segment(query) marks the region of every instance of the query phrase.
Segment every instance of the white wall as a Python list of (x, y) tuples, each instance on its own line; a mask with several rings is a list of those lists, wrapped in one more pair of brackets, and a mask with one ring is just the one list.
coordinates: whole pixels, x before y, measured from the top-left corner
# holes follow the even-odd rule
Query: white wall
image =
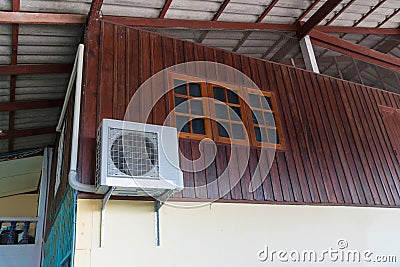
[[(400, 209), (345, 207), (294, 206), (217, 203), (200, 208), (188, 209), (163, 206), (160, 212), (161, 236), (161, 247), (155, 247), (155, 240), (153, 203), (111, 200), (107, 207), (105, 247), (99, 248), (100, 211), (101, 200), (78, 200), (77, 238), (75, 262), (75, 267), (128, 266), (183, 266), (188, 267), (203, 266), (236, 266), (240, 267), (257, 266), (310, 266), (309, 262), (292, 264), (280, 263), (276, 256), (272, 264), (270, 260), (263, 262), (258, 259), (258, 253), (267, 245), (270, 250), (283, 250), (289, 251), (298, 250), (300, 254), (305, 250), (314, 250), (320, 255), (326, 249), (339, 250), (337, 243), (339, 239), (345, 239), (348, 243), (348, 247), (341, 251), (358, 250), (363, 254), (365, 249), (374, 252), (373, 256), (379, 255), (393, 255), (397, 257), (397, 263), (368, 263), (367, 266), (397, 266), (400, 261), (400, 213)], [(325, 261), (314, 266), (366, 266), (365, 263), (355, 263), (331, 262), (325, 253)]]

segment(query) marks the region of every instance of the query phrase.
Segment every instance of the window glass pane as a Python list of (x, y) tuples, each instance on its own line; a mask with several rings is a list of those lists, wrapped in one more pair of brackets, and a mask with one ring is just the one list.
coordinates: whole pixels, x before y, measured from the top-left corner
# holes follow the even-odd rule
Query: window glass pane
[(267, 129), (269, 142), (273, 144), (279, 144), (279, 137), (278, 137), (276, 129), (271, 129), (269, 128)]
[(174, 80), (174, 92), (177, 94), (187, 95), (186, 88), (186, 82), (181, 80), (175, 79)]
[(266, 122), (265, 122), (267, 126), (270, 126), (275, 127), (275, 123), (273, 113), (269, 112), (264, 112), (264, 114)]
[(219, 104), (216, 104), (215, 107), (216, 114), (216, 118), (227, 119), (228, 119), (227, 106)]
[(232, 107), (231, 105), (230, 110), (230, 119), (232, 120), (239, 121), (241, 120), (241, 116), (240, 107)]
[(232, 130), (233, 138), (240, 139), (244, 139), (245, 137), (244, 138), (244, 133), (242, 124), (232, 124)]
[(263, 124), (263, 121), (262, 112), (257, 110), (253, 110), (255, 111), (252, 111), (252, 115), (253, 123), (256, 124)]
[(185, 116), (176, 116), (176, 124), (177, 130), (181, 132), (185, 132), (189, 133), (190, 131), (189, 118)]
[(259, 95), (249, 94), (249, 98), (250, 104), (252, 107), (256, 107), (260, 108), (261, 106), (260, 107), (260, 102)]
[(192, 125), (193, 133), (198, 134), (205, 134), (205, 130), (204, 119), (200, 118), (197, 118), (192, 120)]
[(213, 88), (214, 98), (219, 100), (223, 102), (226, 102), (225, 91), (225, 89), (220, 87), (216, 87), (214, 86)]
[(189, 94), (194, 97), (200, 97), (202, 96), (201, 92), (201, 88), (200, 84), (196, 83), (189, 83)]
[(239, 104), (239, 100), (238, 96), (235, 92), (231, 90), (227, 90), (228, 102), (231, 103), (235, 104)]
[(266, 101), (262, 101), (263, 107), (263, 109), (272, 110), (272, 105), (271, 98), (267, 96), (264, 96), (264, 97)]
[(231, 131), (229, 129), (229, 124), (227, 123), (222, 122), (218, 122), (218, 133), (220, 137), (224, 137), (229, 138), (229, 133), (227, 132)]
[(259, 127), (254, 127), (256, 139), (256, 141), (261, 142), (267, 142), (265, 128)]
[(203, 108), (202, 104), (203, 104), (201, 100), (197, 100), (191, 99), (193, 100), (190, 100), (191, 113), (197, 115), (203, 115)]
[(256, 140), (257, 142), (261, 142), (261, 129), (258, 127), (254, 127), (255, 134)]
[(184, 113), (188, 113), (188, 106), (187, 102), (185, 98), (175, 97), (175, 107), (176, 107), (175, 111), (177, 112)]

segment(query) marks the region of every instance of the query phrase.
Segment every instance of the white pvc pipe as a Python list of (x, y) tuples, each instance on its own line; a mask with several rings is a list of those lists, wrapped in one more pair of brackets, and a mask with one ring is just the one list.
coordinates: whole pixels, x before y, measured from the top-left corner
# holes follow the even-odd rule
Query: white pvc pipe
[(76, 64), (76, 79), (75, 96), (73, 117), (72, 140), (71, 145), (70, 166), (70, 170), (68, 176), (69, 185), (74, 189), (80, 191), (84, 192), (95, 193), (96, 189), (94, 185), (83, 184), (78, 181), (77, 163), (78, 153), (79, 128), (80, 124), (80, 111), (81, 99), (82, 77), (83, 68), (84, 48), (84, 44), (79, 44), (78, 48)]

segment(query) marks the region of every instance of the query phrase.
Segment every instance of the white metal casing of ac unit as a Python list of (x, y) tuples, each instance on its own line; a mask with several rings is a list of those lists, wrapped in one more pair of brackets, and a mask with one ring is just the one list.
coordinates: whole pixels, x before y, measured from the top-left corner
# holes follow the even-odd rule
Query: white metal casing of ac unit
[(183, 190), (183, 174), (179, 167), (178, 140), (176, 128), (140, 123), (107, 119), (103, 119), (97, 131), (96, 180), (97, 193), (103, 194), (111, 187), (115, 187), (113, 194), (117, 195), (134, 196), (149, 196), (156, 197), (167, 194), (168, 195)]

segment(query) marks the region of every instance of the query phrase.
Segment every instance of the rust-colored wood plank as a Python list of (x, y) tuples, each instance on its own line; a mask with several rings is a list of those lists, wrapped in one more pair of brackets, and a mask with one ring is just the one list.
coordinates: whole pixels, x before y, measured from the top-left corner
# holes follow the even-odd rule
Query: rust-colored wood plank
[(274, 200), (274, 194), (272, 182), (271, 177), (271, 173), (270, 169), (272, 166), (272, 162), (273, 160), (271, 155), (270, 157), (267, 150), (262, 151), (260, 148), (257, 148), (257, 155), (259, 163), (258, 168), (259, 168), (261, 183), (262, 181), (262, 187), (264, 194), (264, 199), (267, 200)]
[(2, 102), (0, 108), (0, 112), (8, 111), (26, 110), (33, 109), (52, 108), (57, 107), (61, 107), (63, 104), (63, 99), (57, 99), (55, 100), (46, 100), (26, 101), (6, 102)]
[(17, 65), (1, 65), (0, 68), (0, 75), (12, 75), (29, 74), (33, 74), (56, 73), (68, 73), (72, 71), (72, 64), (19, 64)]
[[(199, 170), (198, 171), (195, 167), (199, 165), (198, 163), (196, 166), (193, 166), (195, 172), (193, 173), (194, 177), (195, 191), (196, 198), (204, 199), (208, 199), (207, 192), (207, 184), (205, 172), (205, 169)], [(192, 158), (194, 161), (200, 158), (200, 153), (199, 146), (200, 142), (197, 140), (192, 140), (190, 141), (191, 145)]]
[(338, 149), (342, 151), (340, 152), (341, 156), (340, 158), (342, 163), (348, 186), (352, 199), (353, 203), (366, 203), (365, 197), (362, 188), (360, 181), (359, 183), (358, 175), (356, 167), (346, 132), (344, 128), (348, 128), (340, 117), (341, 102), (340, 104), (335, 97), (338, 93), (337, 81), (332, 79), (326, 79), (324, 78), (325, 82), (327, 86), (327, 90), (322, 92), (323, 96), (330, 99), (330, 105), (333, 117), (331, 116), (336, 125), (334, 131), (340, 140), (338, 144)]
[[(155, 103), (153, 110), (154, 123), (158, 125), (163, 125), (167, 116), (166, 96), (164, 95), (159, 99), (156, 98), (157, 95), (163, 94), (166, 90), (166, 88), (159, 88), (160, 85), (153, 80), (152, 83), (152, 93), (153, 103)], [(150, 34), (151, 59), (151, 71), (152, 75), (154, 75), (163, 69), (163, 53), (162, 40), (160, 36), (155, 34)], [(166, 86), (168, 85), (163, 85)]]
[(240, 178), (241, 178), (239, 173), (237, 164), (234, 164), (238, 162), (238, 158), (237, 151), (230, 146), (227, 146), (226, 149), (227, 157), (228, 161), (233, 161), (231, 162), (233, 163), (228, 165), (229, 178), (230, 182), (229, 184), (231, 189), (231, 193), (232, 199), (243, 199), (242, 191), (241, 187)]
[[(85, 48), (83, 85), (84, 83), (82, 101), (81, 123), (82, 127), (80, 132), (79, 145), (79, 162), (95, 162), (96, 138), (97, 123), (99, 120), (98, 106), (100, 105), (99, 94), (101, 71), (100, 53), (102, 44), (101, 38), (104, 28), (104, 24), (96, 23), (92, 26), (92, 31), (86, 31)], [(78, 168), (81, 175), (81, 181), (88, 184), (94, 183), (94, 164), (79, 164)]]
[(373, 93), (370, 88), (361, 87), (358, 92), (363, 93), (365, 98), (363, 102), (367, 105), (364, 106), (366, 107), (365, 111), (368, 112), (371, 118), (371, 125), (373, 133), (377, 143), (377, 149), (381, 160), (384, 166), (383, 172), (384, 172), (387, 178), (387, 182), (389, 187), (394, 200), (396, 205), (400, 205), (400, 185), (398, 181), (400, 177), (400, 171), (397, 165), (397, 172), (396, 170), (396, 166), (393, 159), (388, 147), (389, 143), (384, 139), (384, 134), (382, 131), (382, 123), (379, 119), (380, 115), (376, 102), (372, 95)]
[(259, 164), (258, 166), (259, 161), (258, 157), (257, 150), (256, 148), (250, 148), (249, 164), (248, 165), (250, 173), (251, 181), (250, 185), (253, 192), (254, 199), (257, 200), (265, 200), (262, 183), (260, 168)]
[[(286, 151), (284, 152), (276, 151), (277, 154), (281, 153), (285, 153), (285, 157), (287, 161), (288, 168), (291, 174), (295, 175), (297, 180), (297, 176), (296, 169), (293, 157), (292, 148), (292, 142), (295, 143), (297, 139), (295, 135), (290, 130), (288, 126), (290, 123), (286, 115), (288, 115), (284, 110), (288, 110), (287, 103), (283, 101), (282, 96), (283, 98), (287, 97), (283, 95), (284, 87), (279, 67), (272, 64), (266, 61), (264, 67), (267, 73), (268, 83), (276, 94), (276, 100), (278, 104), (278, 112), (280, 115), (282, 129), (286, 144)], [(289, 177), (283, 177), (278, 171), (278, 167), (273, 165), (271, 169), (271, 177), (273, 182), (274, 194), (277, 199), (283, 197), (279, 194), (279, 190), (281, 190), (285, 187), (284, 184), (288, 182)], [(296, 197), (299, 197), (297, 201), (300, 201), (300, 195), (302, 199), (302, 195), (301, 190), (299, 186), (296, 190)], [(283, 180), (278, 183), (277, 179)]]
[[(383, 151), (383, 145), (385, 144), (380, 143), (379, 137), (377, 133), (377, 127), (376, 118), (375, 114), (371, 114), (370, 107), (367, 102), (369, 102), (368, 93), (369, 88), (364, 88), (366, 87), (359, 85), (355, 85), (354, 96), (358, 97), (360, 105), (366, 118), (369, 118), (364, 124), (369, 135), (372, 141), (368, 142), (370, 143), (371, 152), (375, 159), (375, 164), (378, 171), (379, 177), (388, 200), (389, 204), (394, 205), (396, 201), (398, 204), (400, 200), (397, 192), (392, 190), (391, 181), (393, 181), (392, 175), (389, 169), (388, 163)], [(394, 191), (396, 196), (393, 195)]]
[[(285, 119), (289, 136), (290, 142), (292, 142), (291, 149), (292, 153), (285, 153), (285, 155), (288, 159), (288, 174), (286, 179), (285, 176), (281, 176), (282, 187), (284, 188), (285, 183), (291, 183), (294, 196), (296, 201), (303, 201), (303, 190), (307, 191), (306, 187), (308, 187), (306, 179), (302, 179), (303, 185), (301, 188), (298, 174), (304, 176), (303, 162), (298, 145), (300, 136), (302, 135), (302, 127), (299, 118), (292, 113), (291, 106), (294, 105), (294, 99), (292, 94), (288, 93), (288, 87), (291, 87), (290, 78), (285, 68), (278, 65), (273, 66), (277, 87), (277, 93), (284, 111), (282, 115)], [(279, 172), (281, 174), (281, 168)]]
[[(129, 87), (127, 87), (127, 99), (131, 99), (134, 95), (134, 94), (138, 93), (137, 90), (140, 84), (139, 78), (140, 76), (140, 45), (139, 34), (137, 30), (128, 28), (127, 30), (128, 32), (127, 34), (129, 42), (128, 46), (129, 48), (127, 52), (128, 58), (127, 66), (129, 70), (129, 75), (127, 75)], [(131, 106), (129, 106), (130, 110), (128, 111), (136, 114), (137, 120), (139, 122), (138, 114), (139, 116), (142, 105), (141, 101), (137, 101)]]
[[(192, 170), (192, 163), (191, 165), (192, 155), (191, 144), (189, 140), (185, 140), (181, 139), (179, 141), (180, 153), (181, 161), (180, 161), (183, 169), (184, 183), (184, 188), (180, 195), (186, 198), (194, 198), (195, 196), (195, 185), (194, 178)], [(183, 158), (187, 158), (184, 161)]]
[[(313, 138), (317, 153), (317, 158), (320, 168), (321, 179), (317, 179), (317, 184), (320, 194), (322, 202), (325, 202), (327, 200), (322, 200), (327, 198), (329, 202), (337, 202), (336, 194), (334, 190), (332, 181), (331, 181), (332, 169), (328, 167), (328, 162), (332, 161), (325, 158), (329, 156), (329, 149), (321, 116), (318, 106), (317, 99), (313, 90), (316, 85), (311, 76), (313, 74), (306, 72), (303, 73), (305, 80), (307, 89), (304, 93), (304, 99), (308, 99), (310, 102), (310, 106), (311, 110), (308, 115), (310, 118), (309, 122), (312, 126), (311, 127), (313, 135)], [(320, 186), (323, 185), (323, 188)]]
[(204, 159), (204, 166), (207, 168), (205, 169), (207, 188), (207, 192), (208, 198), (213, 199), (218, 199), (220, 198), (218, 185), (219, 187), (219, 182), (217, 178), (217, 172), (215, 160), (214, 154), (215, 156), (217, 153), (217, 147), (212, 143), (208, 141), (204, 141), (206, 142), (203, 142), (203, 146), (204, 150), (203, 149)]
[(311, 131), (315, 129), (311, 129), (310, 116), (314, 109), (311, 105), (311, 103), (305, 95), (304, 90), (307, 90), (304, 78), (301, 74), (294, 69), (289, 69), (293, 91), (289, 94), (292, 96), (288, 98), (291, 107), (297, 107), (297, 109), (292, 112), (298, 113), (297, 117), (299, 121), (296, 124), (300, 123), (299, 127), (302, 127), (304, 135), (299, 135), (299, 149), (303, 160), (304, 170), (301, 167), (298, 171), (299, 179), (302, 186), (303, 195), (306, 202), (320, 201), (318, 190), (317, 183), (321, 183), (323, 189), (321, 173), (317, 157), (317, 153), (314, 142), (315, 134)]
[[(151, 61), (150, 54), (151, 56), (150, 43), (150, 32), (139, 32), (140, 48), (140, 58), (141, 56), (140, 65), (140, 86), (149, 79), (151, 75)], [(143, 103), (143, 107), (147, 108), (152, 106), (152, 94), (151, 90), (142, 90), (141, 101)], [(142, 108), (140, 112), (140, 121), (144, 123), (153, 123), (153, 110), (148, 114), (144, 113), (145, 108)]]
[(50, 134), (56, 133), (55, 127), (43, 127), (41, 128), (37, 128), (18, 130), (13, 130), (5, 131), (0, 133), (0, 139), (6, 139), (24, 137), (37, 135)]
[[(352, 90), (349, 83), (343, 83), (344, 87), (339, 85), (340, 90), (339, 90), (341, 98), (345, 108), (346, 114), (348, 118), (350, 127), (351, 128), (355, 143), (365, 172), (365, 177), (368, 183), (365, 187), (368, 187), (372, 194), (374, 204), (382, 204), (379, 194), (375, 185), (374, 179), (372, 177), (372, 172), (370, 168), (364, 148), (365, 144), (363, 143), (363, 139), (365, 139), (364, 133), (360, 129), (360, 122), (356, 115), (356, 109), (353, 105), (354, 103), (352, 98), (348, 96), (349, 91)], [(361, 181), (365, 181), (362, 178)]]
[(291, 202), (296, 201), (301, 202), (303, 201), (301, 195), (299, 196), (295, 196), (294, 193), (295, 189), (294, 191), (293, 179), (291, 179), (290, 175), (287, 168), (287, 160), (284, 154), (280, 153), (279, 153), (274, 157), (276, 157), (277, 165), (279, 173), (280, 180), (282, 188), (283, 196), (283, 200)]
[(123, 120), (125, 113), (125, 101), (126, 103), (125, 86), (126, 82), (125, 75), (126, 75), (125, 71), (126, 69), (125, 64), (126, 54), (127, 50), (125, 45), (126, 43), (126, 28), (124, 27), (118, 26), (115, 31), (114, 47), (115, 51), (114, 62), (114, 88), (113, 105), (114, 103), (113, 112), (114, 113), (113, 117), (119, 120)]
[(333, 89), (329, 87), (329, 83), (326, 83), (322, 76), (318, 76), (317, 80), (320, 88), (317, 92), (317, 97), (320, 97), (320, 103), (323, 103), (323, 106), (321, 106), (322, 116), (327, 134), (328, 139), (330, 144), (333, 162), (336, 170), (337, 176), (337, 180), (339, 187), (336, 189), (340, 189), (343, 200), (346, 203), (353, 203), (354, 199), (351, 197), (347, 178), (349, 173), (347, 171), (346, 164), (343, 147), (342, 146), (342, 139), (337, 135), (338, 131), (337, 126), (335, 122), (335, 116), (332, 110), (332, 100), (326, 92)]
[(115, 85), (114, 81), (114, 77), (115, 73), (114, 66), (116, 54), (115, 47), (116, 26), (111, 24), (104, 24), (102, 39), (100, 72), (99, 104), (99, 122), (104, 118), (112, 118), (113, 114), (114, 96), (115, 94), (113, 89)]
[(237, 146), (233, 145), (232, 149), (237, 155), (238, 160), (236, 165), (238, 168), (239, 174), (242, 173), (240, 178), (240, 182), (242, 193), (243, 199), (251, 200), (255, 199), (252, 191), (251, 182), (251, 178), (249, 169), (248, 165), (249, 157), (249, 148), (247, 148), (243, 146)]
[[(366, 114), (361, 103), (363, 101), (357, 93), (357, 89), (356, 84), (350, 84), (352, 89), (348, 93), (354, 103), (355, 103), (354, 108), (356, 108), (358, 112), (355, 113), (355, 117), (359, 119), (359, 132), (363, 142), (364, 146), (364, 150), (366, 154), (366, 159), (369, 163), (373, 175), (372, 178), (378, 191), (381, 201), (383, 205), (388, 205), (391, 200), (391, 196), (384, 184), (382, 179), (385, 175), (382, 171), (382, 163), (379, 159), (374, 138), (373, 138), (371, 130), (369, 125), (370, 123), (370, 119)], [(362, 99), (365, 96), (361, 96)]]
[[(339, 108), (340, 118), (343, 123), (345, 132), (348, 139), (348, 143), (351, 153), (351, 158), (355, 161), (349, 161), (354, 163), (355, 168), (356, 166), (357, 174), (354, 179), (356, 186), (357, 190), (362, 203), (364, 199), (367, 204), (372, 205), (374, 204), (374, 199), (371, 188), (370, 188), (367, 180), (367, 176), (364, 164), (362, 160), (363, 155), (359, 149), (361, 147), (359, 138), (352, 133), (355, 127), (353, 118), (347, 115), (347, 112), (350, 112), (347, 103), (348, 100), (341, 95), (343, 90), (349, 90), (344, 86), (345, 82), (337, 80), (338, 81), (334, 84), (338, 86), (336, 92), (334, 95)], [(361, 197), (364, 195), (364, 198)]]
[(229, 176), (229, 171), (227, 167), (229, 158), (228, 160), (226, 153), (226, 145), (218, 144), (217, 145), (216, 165), (218, 181), (219, 196), (224, 199), (231, 199), (230, 185)]

